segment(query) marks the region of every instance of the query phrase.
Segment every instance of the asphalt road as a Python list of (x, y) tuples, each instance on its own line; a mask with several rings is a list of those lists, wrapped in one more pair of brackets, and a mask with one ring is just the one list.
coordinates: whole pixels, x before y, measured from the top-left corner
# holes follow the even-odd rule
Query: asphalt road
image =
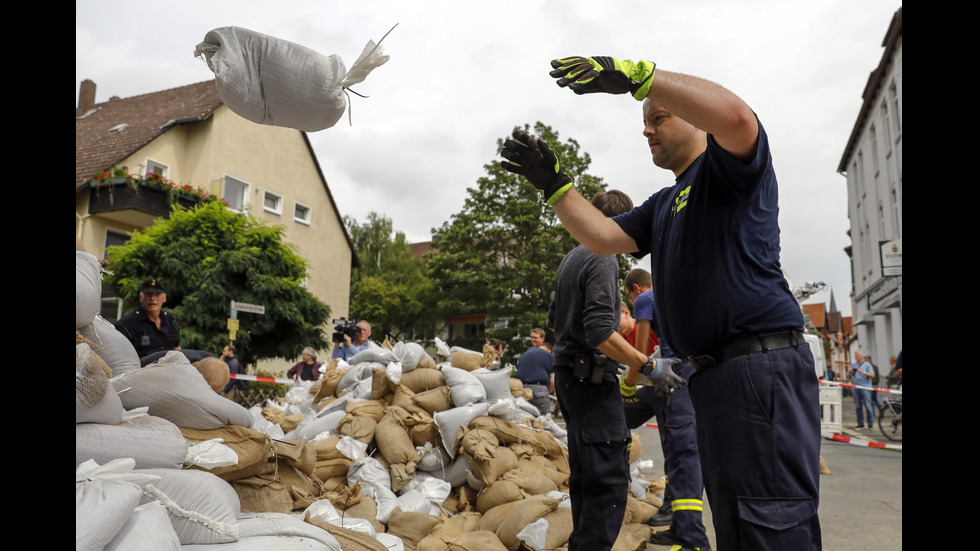
[[(821, 475), (819, 511), (824, 551), (894, 551), (902, 549), (902, 467), (903, 453), (900, 449), (871, 447), (871, 442), (897, 444), (886, 440), (878, 430), (856, 430), (856, 411), (852, 397), (842, 397), (841, 409), (843, 425), (841, 437), (850, 437), (850, 443), (828, 438), (822, 439), (821, 454), (831, 474)], [(654, 460), (653, 476), (663, 476), (663, 457), (656, 428), (644, 426), (637, 429), (643, 448), (642, 458)], [(705, 499), (704, 521), (713, 549), (719, 551), (715, 545), (714, 529), (711, 525), (710, 503)], [(648, 544), (647, 551), (667, 551), (670, 547)]]

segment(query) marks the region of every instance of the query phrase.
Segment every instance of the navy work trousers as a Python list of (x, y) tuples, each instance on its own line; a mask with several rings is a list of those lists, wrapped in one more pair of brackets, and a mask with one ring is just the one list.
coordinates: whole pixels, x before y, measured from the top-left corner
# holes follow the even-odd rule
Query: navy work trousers
[(711, 507), (718, 551), (820, 550), (822, 545), (818, 514), (820, 437), (819, 387), (809, 346), (804, 343), (796, 347), (754, 353), (737, 357), (696, 373), (690, 380), (690, 390), (696, 416), (699, 452), (706, 492)]

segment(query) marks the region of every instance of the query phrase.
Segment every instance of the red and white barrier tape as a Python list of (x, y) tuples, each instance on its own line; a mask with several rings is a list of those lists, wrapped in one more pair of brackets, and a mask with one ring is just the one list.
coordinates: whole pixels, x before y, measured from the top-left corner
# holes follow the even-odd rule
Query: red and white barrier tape
[(881, 388), (861, 386), (846, 383), (842, 383), (835, 381), (829, 381), (825, 379), (820, 379), (821, 384), (826, 384), (826, 385), (870, 390), (885, 393), (902, 395), (902, 391), (897, 389)]
[(231, 379), (274, 383), (285, 384), (293, 384), (296, 382), (292, 379), (250, 375), (244, 374), (228, 374)]
[(826, 431), (822, 431), (822, 436), (828, 439), (841, 442), (865, 447), (902, 450), (902, 445), (898, 444), (882, 443), (870, 441), (863, 439)]

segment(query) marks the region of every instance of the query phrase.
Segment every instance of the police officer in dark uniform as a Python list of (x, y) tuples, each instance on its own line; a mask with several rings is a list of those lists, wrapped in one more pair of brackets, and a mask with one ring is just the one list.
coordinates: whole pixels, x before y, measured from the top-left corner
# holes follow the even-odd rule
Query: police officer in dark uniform
[[(629, 488), (629, 470), (628, 459), (631, 434), (626, 425), (617, 376), (620, 362), (637, 369), (643, 368), (664, 385), (678, 386), (684, 382), (672, 372), (670, 365), (645, 357), (619, 335), (620, 295), (618, 281), (618, 264), (615, 255), (598, 255), (579, 245), (567, 254), (557, 269), (555, 293), (549, 308), (548, 325), (555, 331), (556, 343), (554, 347), (556, 392), (567, 430), (570, 473), (569, 486), (574, 529), (569, 539), (569, 551), (602, 551), (611, 549), (622, 527)], [(618, 190), (596, 194), (592, 203), (609, 216), (627, 211), (633, 206), (628, 196)], [(524, 149), (514, 161), (518, 163), (531, 151)], [(504, 163), (508, 170), (521, 165)]]
[[(528, 168), (528, 179), (541, 191), (569, 232), (589, 249), (601, 253), (650, 254), (656, 300), (670, 347), (696, 367), (689, 388), (696, 418), (699, 456), (719, 549), (727, 551), (816, 550), (823, 548), (818, 515), (820, 432), (818, 389), (813, 356), (802, 335), (803, 315), (782, 274), (779, 261), (778, 187), (767, 135), (754, 111), (736, 95), (719, 85), (694, 76), (662, 70), (649, 61), (633, 61), (603, 56), (558, 58), (551, 63), (557, 84), (579, 94), (596, 93), (629, 94), (643, 103), (644, 134), (655, 165), (673, 172), (676, 184), (653, 193), (642, 205), (611, 220), (597, 212), (571, 185), (570, 179), (538, 177)], [(558, 174), (560, 168), (544, 153), (534, 161)]]
[(138, 355), (142, 358), (157, 352), (163, 352), (181, 349), (178, 323), (172, 314), (162, 310), (167, 298), (166, 290), (159, 281), (152, 279), (144, 283), (139, 295), (141, 307), (125, 315), (116, 322), (115, 326), (133, 345)]

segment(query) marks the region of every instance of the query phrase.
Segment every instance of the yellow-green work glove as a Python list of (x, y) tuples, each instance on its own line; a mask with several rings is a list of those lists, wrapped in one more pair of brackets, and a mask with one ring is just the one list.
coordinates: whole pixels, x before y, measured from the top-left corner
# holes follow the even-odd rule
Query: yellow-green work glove
[(605, 56), (596, 56), (587, 58), (578, 56), (551, 60), (553, 70), (548, 74), (557, 79), (557, 84), (561, 87), (568, 87), (577, 94), (598, 93), (623, 94), (630, 92), (637, 101), (644, 100), (653, 82), (656, 64), (652, 62), (643, 60), (636, 62)]

